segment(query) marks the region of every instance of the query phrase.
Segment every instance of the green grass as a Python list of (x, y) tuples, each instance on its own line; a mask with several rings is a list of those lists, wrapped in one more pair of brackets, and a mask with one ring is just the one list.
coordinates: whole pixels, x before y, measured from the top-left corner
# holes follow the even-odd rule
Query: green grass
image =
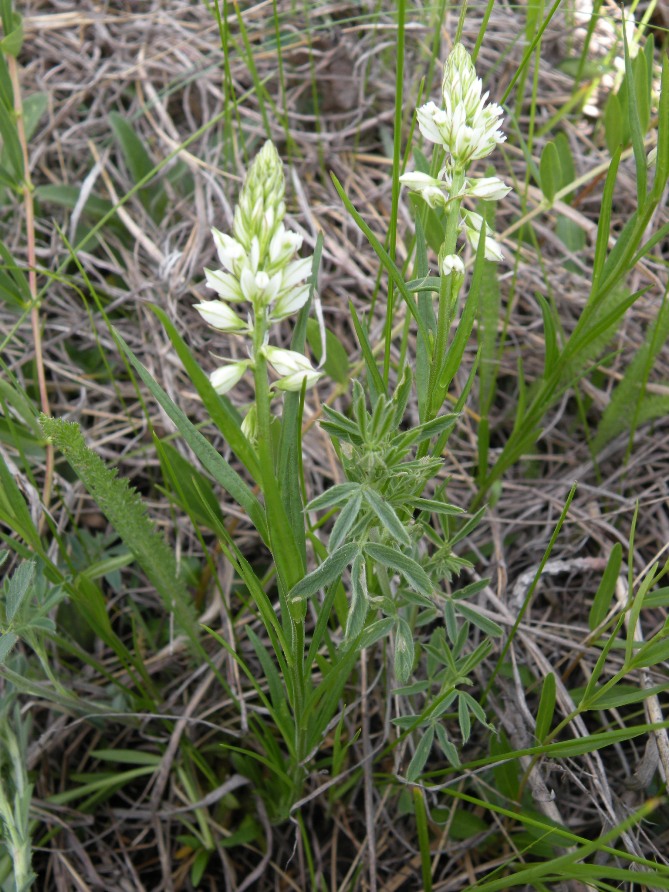
[[(30, 59), (61, 50), (8, 0), (0, 3), (0, 312), (3, 350), (0, 386), (0, 697), (0, 890), (66, 887), (71, 871), (108, 882), (110, 864), (137, 888), (384, 889), (401, 876), (407, 889), (669, 889), (669, 863), (658, 841), (667, 830), (666, 577), (667, 239), (666, 189), (669, 178), (669, 70), (658, 30), (626, 30), (599, 5), (563, 45), (552, 38), (579, 14), (569, 5), (409, 7), (404, 3), (358, 6), (203, 4), (133, 21), (165, 37), (165, 57), (150, 55), (115, 94), (106, 81), (76, 107), (40, 87)], [(503, 103), (506, 140), (472, 165), (423, 137), (414, 109), (440, 97), (442, 65), (461, 38), (494, 101)], [(271, 260), (268, 242), (286, 208), (288, 231), (299, 231), (311, 271), (285, 289), (296, 304), (278, 320), (270, 285), (253, 271), (253, 289), (228, 260), (247, 297), (231, 305), (248, 332), (211, 331), (190, 305), (211, 298), (202, 269), (218, 269), (209, 227), (248, 242), (272, 276), (295, 257), (289, 235), (284, 261)], [(93, 56), (69, 54), (75, 26), (54, 16), (68, 82), (93, 72)], [(111, 56), (129, 66), (124, 17), (110, 13)], [(208, 374), (230, 362), (246, 373), (230, 392), (218, 393)], [(495, 176), (513, 189), (490, 202), (470, 194), (478, 178)], [(411, 170), (433, 179), (427, 200), (399, 180)]]

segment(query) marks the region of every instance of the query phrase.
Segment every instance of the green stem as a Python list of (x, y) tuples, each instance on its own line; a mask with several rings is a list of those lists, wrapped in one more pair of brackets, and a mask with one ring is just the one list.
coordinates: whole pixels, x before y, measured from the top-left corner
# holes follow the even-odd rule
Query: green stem
[[(453, 312), (453, 297), (450, 282), (450, 276), (441, 275), (436, 336), (432, 353), (429, 381), (429, 399), (428, 412), (426, 420), (430, 420), (436, 416), (443, 402), (438, 383), (445, 358), (448, 338)], [(439, 254), (440, 266), (444, 257), (456, 253), (460, 219), (461, 198), (455, 198), (451, 202), (448, 214), (445, 234)], [(457, 171), (453, 173), (452, 194), (458, 195), (464, 183), (464, 171)]]
[(263, 347), (267, 325), (264, 312), (259, 310), (255, 315), (253, 342), (254, 376), (257, 419), (257, 447), (263, 492), (265, 499), (271, 548), (276, 567), (281, 605), (285, 621), (290, 617), (292, 663), (287, 681), (294, 718), (295, 738), (295, 756), (294, 779), (296, 786), (301, 786), (302, 778), (301, 760), (306, 756), (305, 697), (304, 635), (304, 620), (307, 604), (289, 605), (287, 598), (289, 590), (298, 581), (290, 560), (277, 540), (277, 532), (287, 529), (287, 518), (283, 509), (276, 472), (275, 450), (271, 426), (272, 418), (270, 409), (271, 395), (268, 378), (268, 369)]

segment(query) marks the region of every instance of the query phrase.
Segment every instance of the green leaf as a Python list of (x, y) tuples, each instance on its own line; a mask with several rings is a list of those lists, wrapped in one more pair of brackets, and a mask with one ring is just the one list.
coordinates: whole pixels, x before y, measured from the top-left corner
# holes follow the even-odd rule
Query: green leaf
[(23, 20), (21, 14), (12, 11), (9, 16), (11, 24), (7, 29), (5, 35), (0, 42), (0, 50), (7, 55), (17, 58), (20, 53), (22, 47), (24, 35), (23, 30)]
[(99, 456), (86, 445), (78, 424), (40, 414), (40, 422), (44, 433), (63, 454), (91, 496), (134, 556), (161, 597), (166, 612), (173, 613), (180, 628), (187, 636), (196, 652), (202, 653), (191, 600), (184, 581), (178, 570), (174, 554), (152, 524), (140, 496), (131, 488), (126, 480), (117, 477), (117, 472), (108, 468)]
[(398, 617), (396, 622), (395, 637), (394, 672), (396, 678), (400, 684), (405, 684), (410, 676), (412, 670), (415, 657), (415, 648), (413, 635), (410, 627), (406, 620), (402, 617)]
[(462, 738), (463, 744), (466, 744), (470, 736), (471, 730), (471, 721), (467, 702), (464, 696), (459, 691), (458, 698), (458, 721)]
[(465, 513), (464, 509), (445, 502), (437, 501), (433, 499), (415, 498), (407, 501), (407, 505), (412, 508), (418, 509), (447, 516), (459, 516)]
[(20, 187), (23, 181), (24, 171), (24, 162), (22, 149), (17, 130), (16, 117), (14, 110), (8, 107), (0, 101), (0, 136), (2, 140), (2, 158), (10, 169), (15, 181), (15, 188)]
[(343, 545), (346, 538), (353, 525), (356, 521), (362, 504), (362, 493), (359, 487), (342, 510), (333, 527), (330, 535), (329, 548), (332, 550), (336, 549)]
[[(620, 683), (607, 690), (600, 692), (596, 691), (588, 703), (587, 710), (613, 709), (643, 701), (649, 697), (666, 693), (667, 687), (665, 683), (645, 689), (635, 685)], [(580, 704), (585, 688), (578, 688), (569, 692), (576, 705)], [(669, 642), (665, 643), (669, 646)]]
[(359, 649), (369, 648), (382, 638), (387, 636), (395, 625), (395, 620), (391, 617), (385, 617), (376, 621), (364, 629), (357, 643)]
[(35, 564), (33, 560), (29, 562), (22, 562), (16, 569), (6, 584), (5, 590), (6, 604), (6, 614), (7, 620), (10, 624), (19, 611), (27, 596), (31, 593), (35, 572)]
[(109, 115), (109, 122), (115, 138), (120, 148), (127, 166), (134, 186), (153, 170), (154, 165), (134, 127), (119, 112), (111, 111)]
[(609, 610), (615, 591), (616, 584), (620, 571), (622, 560), (622, 545), (617, 541), (612, 549), (603, 575), (592, 603), (588, 618), (588, 624), (591, 631), (595, 629), (603, 621)]
[(134, 355), (119, 333), (114, 329), (115, 334), (124, 352), (149, 390), (177, 427), (184, 439), (192, 449), (204, 467), (230, 494), (246, 512), (264, 541), (268, 544), (268, 532), (263, 508), (248, 486), (214, 447), (192, 424), (183, 412), (171, 399)]
[(367, 503), (377, 517), (381, 524), (383, 529), (399, 542), (407, 546), (411, 545), (411, 540), (408, 534), (393, 508), (375, 491), (365, 487), (362, 492)]
[(339, 580), (346, 566), (351, 563), (358, 552), (358, 545), (354, 542), (340, 547), (330, 554), (322, 564), (306, 576), (289, 591), (289, 599), (294, 602), (300, 601), (313, 595), (321, 589)]
[(372, 404), (375, 404), (379, 396), (386, 393), (386, 389), (375, 359), (367, 334), (358, 317), (357, 312), (352, 302), (349, 300), (349, 310), (358, 341), (360, 345), (364, 360), (367, 372), (367, 383)]
[[(347, 352), (335, 334), (326, 328), (325, 334), (326, 348), (326, 359), (323, 369), (329, 377), (341, 384), (349, 384), (349, 360)], [(322, 353), (322, 348), (320, 330), (318, 323), (315, 319), (309, 318), (307, 322), (307, 340), (317, 362), (321, 363)]]
[(309, 502), (306, 507), (305, 511), (316, 511), (331, 508), (349, 501), (354, 494), (360, 490), (360, 484), (353, 482), (346, 482), (329, 487), (326, 491)]
[(545, 144), (542, 152), (540, 162), (540, 183), (543, 194), (548, 201), (552, 204), (556, 194), (561, 187), (562, 175), (560, 160), (556, 146), (551, 140)]
[(537, 740), (540, 742), (544, 741), (550, 730), (555, 709), (556, 697), (556, 682), (554, 673), (549, 672), (544, 679), (539, 706), (537, 713), (535, 732)]
[(429, 757), (435, 735), (434, 726), (430, 725), (425, 729), (408, 767), (406, 777), (409, 782), (415, 782), (420, 776)]
[(347, 618), (344, 636), (344, 641), (351, 641), (357, 638), (364, 626), (369, 609), (369, 602), (366, 577), (365, 562), (362, 555), (358, 553), (354, 559), (351, 571), (351, 601)]
[(543, 319), (545, 348), (544, 371), (544, 378), (548, 378), (553, 372), (556, 366), (559, 353), (558, 348), (555, 324), (551, 312), (550, 308), (545, 298), (537, 292), (536, 297), (539, 303)]
[(12, 649), (19, 639), (17, 635), (13, 632), (5, 632), (0, 635), (0, 665), (4, 664)]
[(223, 513), (210, 481), (175, 448), (168, 441), (160, 441), (154, 434), (154, 441), (165, 481), (169, 481), (178, 502), (185, 511), (201, 526), (210, 527), (213, 516), (221, 525), (225, 522)]
[(239, 414), (226, 397), (220, 397), (213, 388), (208, 377), (194, 358), (190, 350), (165, 311), (157, 305), (149, 304), (149, 307), (160, 320), (185, 370), (196, 389), (210, 417), (236, 456), (244, 465), (256, 483), (260, 481), (260, 472), (255, 452), (241, 430)]
[(481, 614), (474, 608), (458, 600), (454, 602), (456, 611), (463, 616), (474, 625), (492, 637), (500, 637), (503, 633), (503, 629), (491, 619)]
[(413, 559), (399, 551), (388, 546), (375, 543), (366, 543), (363, 548), (364, 553), (373, 560), (386, 567), (394, 570), (402, 574), (412, 588), (429, 598), (432, 596), (434, 588), (429, 577), (420, 565)]
[(606, 102), (604, 112), (604, 120), (605, 138), (608, 151), (612, 157), (627, 143), (627, 135), (623, 117), (620, 99), (617, 93), (610, 93)]

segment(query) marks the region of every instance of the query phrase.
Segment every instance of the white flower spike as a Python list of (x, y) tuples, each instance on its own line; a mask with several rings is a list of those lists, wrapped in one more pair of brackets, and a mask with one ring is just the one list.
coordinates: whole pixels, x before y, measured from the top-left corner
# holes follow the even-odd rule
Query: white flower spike
[[(475, 248), (478, 243), (481, 217), (461, 208), (464, 198), (492, 201), (502, 200), (512, 190), (496, 177), (473, 178), (465, 176), (468, 167), (476, 160), (487, 157), (506, 138), (500, 127), (503, 111), (499, 105), (487, 102), (489, 93), (482, 93), (482, 82), (477, 76), (471, 57), (462, 44), (456, 43), (446, 62), (442, 82), (443, 108), (430, 101), (416, 110), (419, 128), (425, 138), (441, 146), (446, 152), (445, 163), (436, 178), (420, 171), (409, 172), (399, 177), (402, 183), (418, 195), (432, 208), (444, 208), (450, 219), (449, 244), (444, 246), (447, 257), (442, 263), (443, 275), (460, 271), (456, 264), (462, 262), (454, 252), (456, 247), (453, 234), (460, 230)], [(499, 261), (503, 258), (500, 245), (491, 235), (486, 235), (485, 255), (488, 260)]]
[[(300, 235), (287, 230), (282, 222), (285, 215), (283, 168), (275, 146), (268, 140), (254, 159), (243, 185), (234, 215), (232, 236), (213, 228), (212, 232), (222, 270), (205, 269), (206, 285), (217, 293), (218, 300), (203, 300), (194, 307), (211, 326), (222, 332), (248, 335), (251, 339), (248, 361), (221, 366), (209, 377), (218, 393), (224, 394), (237, 384), (247, 368), (256, 368), (256, 358), (261, 350), (281, 377), (274, 387), (285, 390), (300, 390), (305, 380), (310, 387), (321, 376), (301, 354), (266, 346), (270, 326), (299, 311), (308, 302), (310, 291), (309, 279), (314, 257), (297, 258), (303, 240)], [(228, 304), (247, 302), (250, 306), (248, 321), (244, 321)], [(247, 426), (250, 437), (253, 416), (249, 412)]]

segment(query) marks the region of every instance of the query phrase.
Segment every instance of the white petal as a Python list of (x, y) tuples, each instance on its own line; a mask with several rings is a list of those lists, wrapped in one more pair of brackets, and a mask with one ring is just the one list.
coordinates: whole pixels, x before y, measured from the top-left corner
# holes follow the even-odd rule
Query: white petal
[(210, 376), (210, 381), (214, 389), (218, 394), (223, 395), (236, 385), (244, 374), (249, 364), (246, 360), (245, 362), (234, 363), (217, 368)]
[(213, 228), (211, 231), (215, 242), (219, 259), (222, 265), (228, 272), (235, 272), (235, 263), (241, 261), (245, 258), (246, 254), (242, 245), (234, 238)]
[(230, 307), (230, 306), (222, 301), (213, 300), (211, 301), (204, 301), (193, 306), (205, 321), (216, 329), (227, 332), (233, 332), (247, 329), (247, 325), (243, 321)]
[(215, 290), (222, 299), (232, 301), (243, 301), (244, 297), (240, 288), (239, 283), (236, 277), (228, 273), (221, 271), (215, 271), (204, 269), (207, 286)]
[(279, 321), (295, 313), (305, 305), (309, 297), (310, 287), (308, 284), (303, 286), (291, 289), (281, 295), (272, 308), (270, 315), (270, 321)]
[(442, 262), (442, 272), (444, 275), (448, 275), (454, 271), (460, 274), (464, 274), (465, 270), (464, 264), (461, 258), (456, 253), (445, 256)]
[(282, 290), (293, 287), (310, 275), (313, 261), (313, 257), (311, 256), (306, 258), (302, 258), (287, 264), (284, 268), (282, 276), (282, 283), (281, 288)]
[(505, 197), (511, 191), (511, 187), (506, 186), (505, 183), (496, 177), (484, 177), (470, 180), (466, 191), (468, 195), (486, 200), (499, 200)]
[(283, 377), (298, 372), (304, 372), (313, 371), (311, 364), (305, 356), (295, 351), (269, 346), (265, 348), (265, 354), (268, 360), (279, 376)]
[(305, 381), (307, 389), (311, 387), (322, 377), (322, 373), (312, 369), (311, 371), (304, 371), (298, 372), (285, 376), (273, 385), (278, 389), (286, 391), (300, 391)]

